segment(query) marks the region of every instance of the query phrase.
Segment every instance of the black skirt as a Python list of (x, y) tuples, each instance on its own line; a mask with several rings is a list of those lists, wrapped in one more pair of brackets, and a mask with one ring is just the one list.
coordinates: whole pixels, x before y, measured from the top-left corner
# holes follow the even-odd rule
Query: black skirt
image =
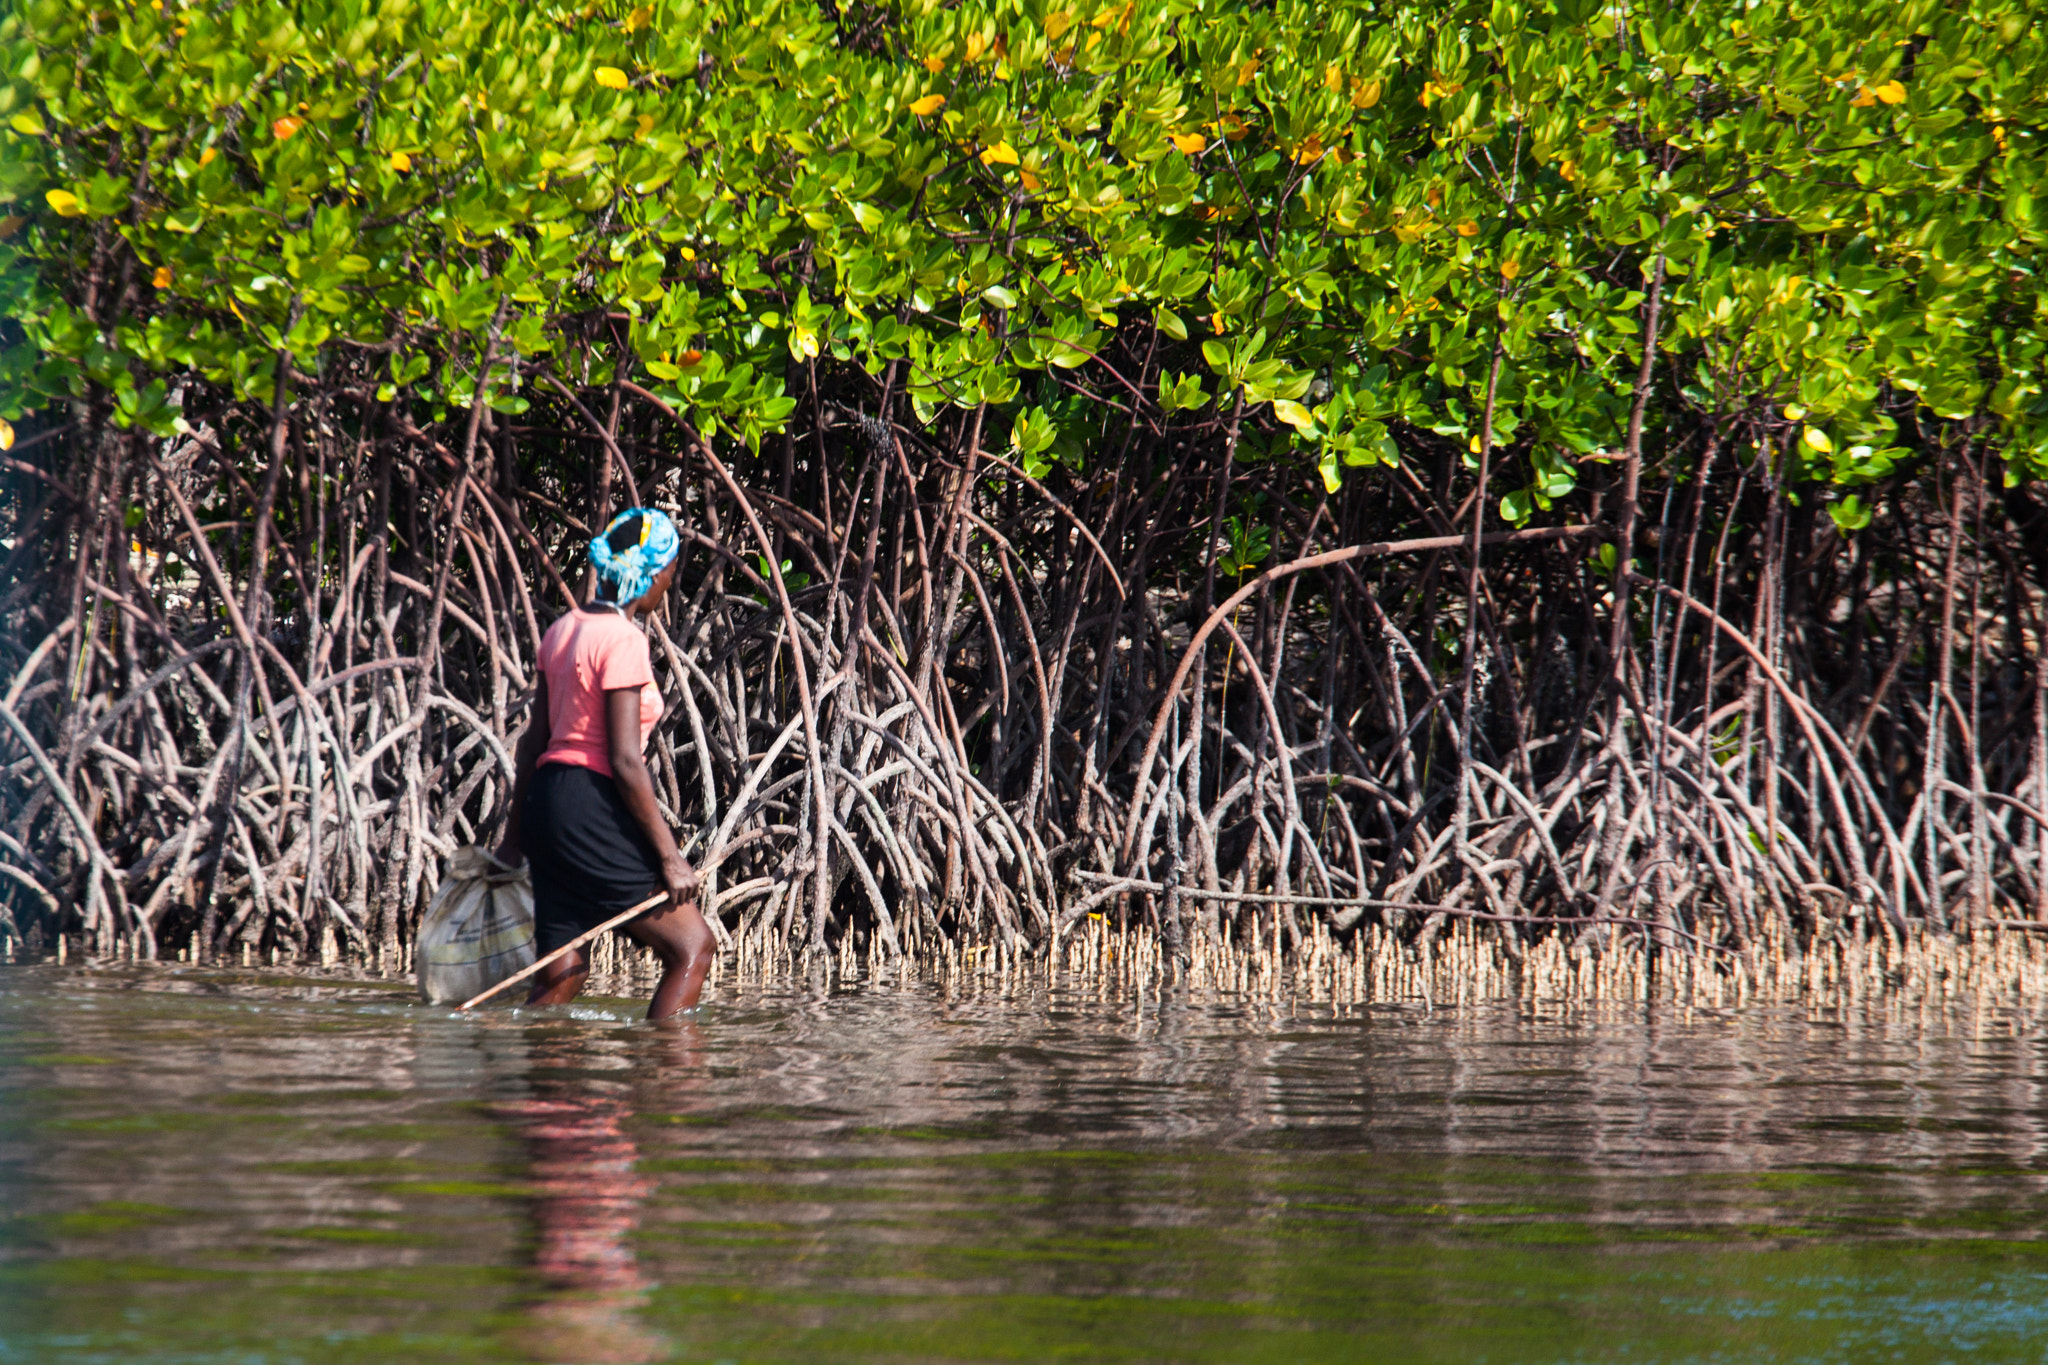
[(662, 890), (659, 858), (650, 840), (625, 804), (614, 779), (586, 767), (545, 763), (535, 771), (522, 814), (522, 842), (531, 870), (535, 899), (536, 947), (544, 955)]

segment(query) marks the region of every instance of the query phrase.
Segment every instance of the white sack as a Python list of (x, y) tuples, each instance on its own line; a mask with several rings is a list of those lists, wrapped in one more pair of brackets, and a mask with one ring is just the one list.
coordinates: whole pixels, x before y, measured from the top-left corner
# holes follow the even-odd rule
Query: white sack
[(433, 1004), (462, 1003), (490, 988), (536, 961), (533, 889), (527, 868), (508, 869), (476, 845), (465, 845), (451, 856), (445, 877), (419, 927), (414, 953), (421, 996)]

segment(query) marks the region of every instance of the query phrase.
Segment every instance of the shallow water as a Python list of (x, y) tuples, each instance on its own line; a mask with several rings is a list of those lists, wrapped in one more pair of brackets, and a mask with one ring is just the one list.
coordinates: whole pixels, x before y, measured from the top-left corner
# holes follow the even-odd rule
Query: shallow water
[(249, 971), (0, 969), (0, 1362), (877, 1361), (2036, 1361), (2048, 1356), (2047, 1042), (2008, 1014), (1843, 1015), (1371, 1010), (1028, 998), (949, 999), (927, 986), (731, 995), (679, 1028), (641, 1024), (631, 1001), (595, 999), (568, 1011), (452, 1016), (389, 984), (324, 982)]

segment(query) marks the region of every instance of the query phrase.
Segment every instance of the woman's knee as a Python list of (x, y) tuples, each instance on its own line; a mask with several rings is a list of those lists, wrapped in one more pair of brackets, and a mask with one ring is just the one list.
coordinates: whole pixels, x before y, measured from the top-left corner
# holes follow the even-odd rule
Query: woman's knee
[(666, 969), (672, 969), (682, 963), (688, 956), (688, 945), (679, 927), (669, 922), (667, 916), (645, 920), (628, 927), (628, 937), (651, 951)]
[(709, 953), (715, 946), (715, 936), (707, 922), (701, 915), (693, 912), (685, 920), (683, 926), (683, 936), (689, 955), (693, 958)]
[(692, 908), (670, 915), (666, 935), (676, 954), (673, 966), (694, 966), (705, 961), (715, 947), (715, 938), (703, 919)]
[(563, 955), (541, 969), (537, 976), (540, 981), (552, 984), (574, 976), (586, 974), (588, 970), (588, 960), (585, 950), (579, 948)]

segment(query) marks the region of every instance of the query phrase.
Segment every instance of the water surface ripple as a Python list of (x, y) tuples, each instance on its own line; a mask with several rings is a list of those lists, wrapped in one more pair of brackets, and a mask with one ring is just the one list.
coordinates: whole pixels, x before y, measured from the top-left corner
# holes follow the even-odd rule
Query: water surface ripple
[(2035, 1019), (1998, 1013), (1568, 1011), (1280, 1008), (1221, 999), (1110, 1002), (1057, 992), (955, 998), (921, 984), (725, 996), (682, 1026), (649, 1026), (627, 1000), (465, 1017), (415, 1004), (401, 987), (254, 972), (0, 967), (0, 1362), (879, 1361), (1932, 1361), (2048, 1359), (2047, 1049)]

